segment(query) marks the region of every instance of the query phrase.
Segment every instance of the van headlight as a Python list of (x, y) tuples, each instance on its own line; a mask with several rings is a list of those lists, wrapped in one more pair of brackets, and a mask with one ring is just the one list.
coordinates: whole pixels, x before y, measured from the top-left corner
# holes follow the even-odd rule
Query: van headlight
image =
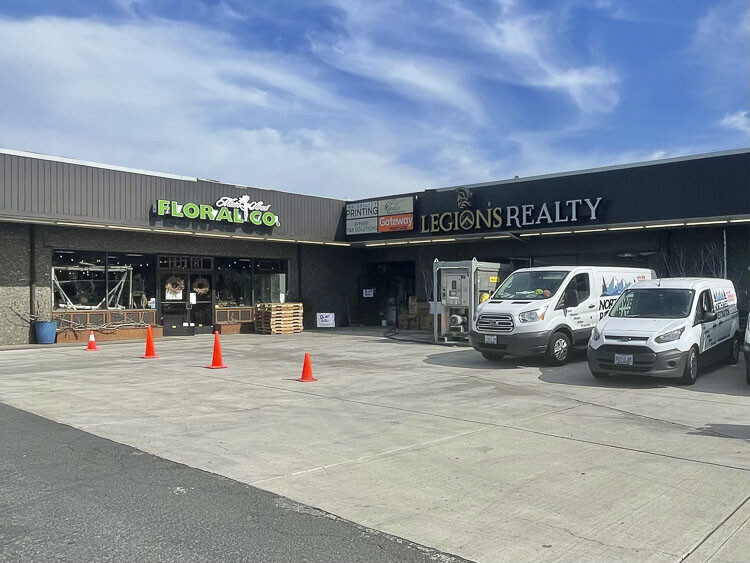
[(524, 312), (519, 314), (519, 321), (525, 323), (532, 322), (536, 322), (544, 319), (547, 308), (546, 306), (541, 308), (531, 311)]
[(595, 341), (597, 341), (601, 338), (601, 334), (596, 327), (594, 327), (591, 334), (591, 339)]
[(654, 342), (661, 344), (674, 341), (679, 339), (684, 331), (685, 327), (680, 328), (655, 337)]

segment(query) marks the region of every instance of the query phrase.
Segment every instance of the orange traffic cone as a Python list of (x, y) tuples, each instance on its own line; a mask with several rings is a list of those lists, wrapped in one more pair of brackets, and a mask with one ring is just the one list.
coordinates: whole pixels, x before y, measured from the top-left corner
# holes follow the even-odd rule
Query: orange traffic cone
[(154, 343), (152, 325), (147, 325), (147, 330), (146, 347), (145, 354), (140, 358), (147, 359), (151, 359), (160, 357), (155, 353), (155, 348)]
[(206, 366), (206, 368), (211, 369), (222, 369), (230, 367), (223, 364), (221, 350), (220, 340), (218, 331), (214, 331), (214, 345), (212, 363), (210, 366)]
[(94, 334), (94, 330), (89, 332), (88, 344), (86, 350), (87, 351), (98, 351), (98, 350)]
[(317, 379), (313, 377), (310, 354), (305, 352), (302, 374), (300, 378), (296, 381), (305, 382), (310, 382), (317, 381)]

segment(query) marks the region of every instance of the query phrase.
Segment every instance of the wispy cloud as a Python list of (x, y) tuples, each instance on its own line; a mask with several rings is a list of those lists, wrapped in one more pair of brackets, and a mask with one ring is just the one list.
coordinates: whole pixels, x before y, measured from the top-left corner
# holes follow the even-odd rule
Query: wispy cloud
[(599, 64), (576, 64), (575, 57), (566, 47), (566, 38), (561, 35), (559, 23), (564, 13), (551, 11), (529, 11), (512, 2), (503, 2), (498, 11), (490, 14), (480, 14), (459, 3), (452, 3), (451, 8), (456, 18), (449, 24), (454, 26), (455, 32), (474, 40), (486, 53), (494, 58), (493, 64), (483, 65), (483, 70), (503, 80), (529, 86), (555, 89), (567, 95), (583, 112), (609, 112), (615, 107), (619, 99), (618, 91), (619, 77), (617, 71), (610, 66)]
[(750, 135), (750, 112), (745, 110), (740, 110), (736, 112), (727, 114), (719, 121), (719, 125), (726, 128), (740, 131)]
[(7, 84), (0, 92), (0, 145), (111, 163), (204, 176), (246, 184), (348, 197), (389, 189), (406, 191), (430, 182), (424, 174), (385, 151), (373, 150), (364, 143), (353, 142), (339, 116), (342, 112), (350, 127), (364, 127), (357, 117), (356, 100), (344, 100), (319, 77), (319, 73), (293, 57), (240, 49), (229, 37), (188, 24), (154, 20), (114, 24), (98, 21), (40, 18), (24, 21), (0, 20), (0, 64)]
[[(750, 13), (750, 4), (745, 0), (728, 0), (712, 4), (702, 17), (697, 20), (688, 55), (694, 62), (700, 65), (706, 92), (715, 104), (735, 104), (738, 97), (747, 98), (747, 78), (750, 73)], [(742, 76), (741, 82), (735, 79)]]

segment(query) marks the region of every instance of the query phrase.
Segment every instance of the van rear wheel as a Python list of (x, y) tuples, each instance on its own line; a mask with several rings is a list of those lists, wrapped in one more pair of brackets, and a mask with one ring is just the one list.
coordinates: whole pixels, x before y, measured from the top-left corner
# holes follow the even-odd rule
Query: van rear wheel
[(739, 333), (733, 337), (727, 361), (729, 365), (736, 365), (739, 360), (741, 342)]
[(557, 366), (565, 364), (568, 360), (570, 353), (571, 341), (567, 334), (560, 331), (554, 333), (548, 345), (546, 356), (549, 363)]
[(687, 361), (680, 381), (686, 385), (693, 385), (697, 379), (698, 371), (698, 354), (696, 348), (692, 347), (688, 353)]

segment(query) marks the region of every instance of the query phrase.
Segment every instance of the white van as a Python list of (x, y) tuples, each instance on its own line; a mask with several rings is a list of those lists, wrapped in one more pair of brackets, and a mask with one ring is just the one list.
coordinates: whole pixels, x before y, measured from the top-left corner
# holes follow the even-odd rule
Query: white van
[(608, 315), (598, 323), (591, 336), (588, 349), (589, 366), (594, 377), (602, 377), (608, 374), (640, 374), (664, 377), (680, 378), (684, 384), (693, 384), (697, 378), (699, 361), (703, 364), (722, 358), (734, 365), (738, 361), (741, 339), (735, 288), (730, 280), (710, 278), (674, 278), (645, 281), (633, 285), (621, 295)]
[(471, 325), (470, 339), (473, 347), (489, 360), (501, 359), (505, 355), (546, 355), (551, 364), (562, 365), (568, 360), (571, 346), (586, 344), (594, 326), (602, 318), (624, 290), (637, 281), (656, 277), (652, 270), (629, 268), (573, 266), (551, 266), (516, 270), (502, 283), (488, 300), (478, 306)]

